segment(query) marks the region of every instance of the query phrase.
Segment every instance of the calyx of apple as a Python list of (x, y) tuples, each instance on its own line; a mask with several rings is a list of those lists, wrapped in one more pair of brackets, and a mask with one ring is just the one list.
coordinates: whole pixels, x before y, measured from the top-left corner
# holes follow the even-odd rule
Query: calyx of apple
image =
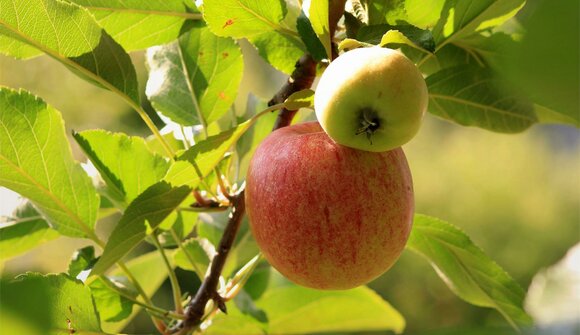
[(330, 64), (321, 77), (317, 87), (314, 99), (314, 108), (321, 126), (333, 140), (340, 144), (362, 150), (377, 152), (387, 151), (401, 146), (414, 137), (418, 131), (428, 104), (428, 93), (424, 78), (413, 62), (397, 51), (391, 49), (376, 47), (370, 47), (351, 50), (341, 55)]

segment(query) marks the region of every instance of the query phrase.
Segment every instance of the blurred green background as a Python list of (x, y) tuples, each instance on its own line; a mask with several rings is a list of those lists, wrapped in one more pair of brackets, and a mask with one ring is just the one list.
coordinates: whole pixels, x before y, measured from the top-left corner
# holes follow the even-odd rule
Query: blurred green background
[[(460, 227), (493, 259), (511, 274), (526, 289), (537, 272), (555, 263), (565, 255), (566, 251), (580, 240), (580, 134), (575, 127), (556, 125), (536, 125), (524, 133), (511, 135), (493, 133), (475, 128), (464, 128), (428, 115), (418, 136), (404, 147), (413, 173), (417, 212), (440, 218)], [(465, 334), (474, 329), (506, 329), (507, 324), (496, 311), (475, 307), (462, 301), (452, 294), (426, 261), (406, 250), (396, 265), (389, 272), (369, 285), (403, 314), (407, 321), (406, 334)], [(47, 56), (20, 62), (0, 55), (0, 85), (28, 90), (40, 96), (62, 112), (68, 131), (100, 128), (148, 137), (148, 131), (136, 113), (117, 97), (82, 80)], [(44, 245), (27, 254), (0, 265), (4, 274), (8, 276), (26, 271), (65, 272), (72, 252), (87, 243), (82, 240), (61, 238)], [(242, 87), (265, 99), (271, 96), (284, 80), (285, 76), (268, 67), (243, 44), (246, 67), (252, 69), (244, 74)], [(133, 53), (133, 58), (142, 86), (147, 81), (143, 53)], [(133, 331), (145, 331), (150, 323), (145, 318), (143, 323), (133, 327)], [(71, 141), (77, 159), (86, 160)], [(8, 201), (1, 200), (2, 214), (6, 214)], [(245, 100), (242, 96), (236, 106), (245, 106)], [(162, 296), (171, 297), (169, 289)], [(193, 280), (192, 276), (182, 279)]]

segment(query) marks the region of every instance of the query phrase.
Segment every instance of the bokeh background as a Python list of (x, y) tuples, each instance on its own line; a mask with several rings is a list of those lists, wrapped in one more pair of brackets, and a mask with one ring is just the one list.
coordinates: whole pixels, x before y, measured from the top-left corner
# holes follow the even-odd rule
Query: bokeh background
[[(572, 126), (543, 124), (534, 126), (524, 133), (510, 135), (493, 133), (475, 128), (467, 128), (427, 115), (424, 125), (417, 137), (404, 147), (414, 178), (417, 212), (440, 218), (460, 227), (493, 259), (506, 270), (525, 288), (529, 286), (535, 274), (560, 260), (572, 246), (580, 241), (580, 132)], [(136, 113), (117, 97), (78, 78), (57, 62), (45, 56), (25, 61), (0, 56), (0, 85), (28, 90), (40, 96), (62, 113), (68, 130), (102, 128), (112, 131), (121, 131), (132, 135), (149, 136), (148, 131)], [(507, 324), (496, 311), (471, 306), (453, 295), (425, 260), (406, 250), (394, 268), (370, 285), (404, 315), (407, 321), (406, 334), (463, 334), (476, 329), (505, 328)], [(32, 252), (0, 265), (5, 276), (27, 271), (65, 272), (72, 252), (87, 242), (80, 240), (60, 238), (36, 249)], [(245, 61), (254, 67), (254, 72), (244, 74), (245, 87), (265, 99), (273, 94), (285, 76), (268, 67), (244, 44)], [(147, 81), (143, 53), (133, 53), (132, 57), (142, 84)], [(9, 213), (13, 205), (11, 193), (0, 190), (0, 215)], [(71, 141), (77, 160), (85, 160), (75, 144)], [(134, 331), (145, 331), (148, 324), (132, 326)]]

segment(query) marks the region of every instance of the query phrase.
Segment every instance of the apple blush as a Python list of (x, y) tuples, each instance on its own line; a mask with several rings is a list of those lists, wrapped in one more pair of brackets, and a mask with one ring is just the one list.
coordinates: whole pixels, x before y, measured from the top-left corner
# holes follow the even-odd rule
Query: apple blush
[(329, 137), (316, 121), (278, 129), (269, 135), (258, 147), (250, 163), (246, 181), (245, 202), (252, 232), (263, 254), (270, 264), (291, 281), (307, 287), (332, 290), (349, 289), (368, 283), (389, 269), (399, 257), (405, 246), (411, 230), (414, 207), (414, 201), (411, 174), (404, 154), (401, 148), (379, 153), (357, 150), (338, 144)]

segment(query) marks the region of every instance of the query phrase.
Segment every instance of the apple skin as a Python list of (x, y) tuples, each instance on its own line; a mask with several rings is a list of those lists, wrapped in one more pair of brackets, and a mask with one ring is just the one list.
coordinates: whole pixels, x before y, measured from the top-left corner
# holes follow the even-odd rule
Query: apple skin
[[(391, 49), (376, 47), (370, 47), (351, 50), (341, 55), (330, 64), (321, 77), (315, 92), (314, 106), (318, 120), (330, 137), (340, 144), (362, 150), (377, 152), (387, 151), (401, 146), (414, 137), (419, 129), (428, 105), (428, 92), (424, 78), (415, 65), (401, 53)], [(369, 127), (365, 120), (374, 121), (375, 125)]]
[(399, 257), (406, 244), (412, 225), (414, 203), (411, 174), (402, 148), (380, 153), (357, 150), (339, 145), (328, 137), (317, 122), (309, 122), (279, 129), (270, 134), (258, 147), (250, 163), (246, 181), (245, 202), (251, 230), (263, 254), (270, 264), (291, 281), (304, 286), (319, 289), (349, 289), (368, 283), (389, 269)]

